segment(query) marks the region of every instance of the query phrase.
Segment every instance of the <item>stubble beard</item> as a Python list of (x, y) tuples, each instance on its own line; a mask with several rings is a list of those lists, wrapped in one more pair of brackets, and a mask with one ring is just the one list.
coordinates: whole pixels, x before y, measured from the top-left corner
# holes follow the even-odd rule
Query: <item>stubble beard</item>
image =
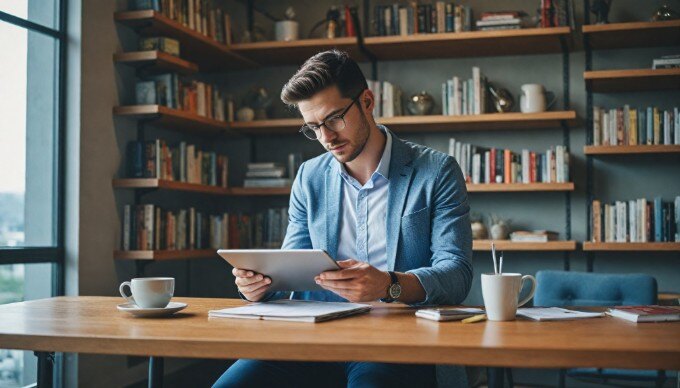
[[(331, 152), (338, 162), (343, 163), (347, 163), (352, 161), (356, 159), (363, 151), (367, 143), (370, 136), (370, 128), (367, 120), (362, 111), (361, 113), (361, 126), (359, 134), (363, 136), (356, 148), (349, 156), (347, 159), (343, 158), (344, 155), (336, 155)], [(330, 144), (327, 149), (329, 151), (336, 145), (334, 144)]]

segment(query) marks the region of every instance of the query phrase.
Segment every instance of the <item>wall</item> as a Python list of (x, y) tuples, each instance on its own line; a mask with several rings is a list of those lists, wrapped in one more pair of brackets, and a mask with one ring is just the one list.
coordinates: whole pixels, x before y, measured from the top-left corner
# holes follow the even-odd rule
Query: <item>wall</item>
[[(116, 296), (118, 283), (135, 275), (133, 263), (113, 261), (112, 250), (119, 248), (121, 207), (134, 201), (132, 192), (111, 189), (111, 178), (122, 175), (125, 144), (135, 138), (135, 120), (112, 118), (111, 107), (131, 102), (133, 97), (134, 71), (124, 66), (113, 66), (113, 52), (134, 49), (136, 37), (130, 30), (113, 23), (113, 11), (126, 8), (126, 1), (108, 2), (84, 0), (82, 4), (80, 55), (80, 115), (71, 118), (69, 144), (70, 159), (79, 175), (67, 175), (70, 194), (68, 252), (69, 294)], [(478, 65), (487, 76), (515, 94), (523, 83), (538, 82), (562, 96), (562, 56), (554, 55), (379, 62), (379, 78), (399, 84), (407, 95), (424, 89), (438, 99), (440, 83), (453, 75), (470, 78), (471, 66)], [(609, 158), (596, 162), (598, 197), (605, 200), (628, 199), (661, 195), (668, 199), (680, 193), (680, 180), (677, 173), (680, 156)], [(565, 223), (565, 193), (470, 194), (472, 210), (485, 215), (495, 213), (511, 219), (514, 227), (563, 231)], [(234, 288), (228, 266), (219, 259), (188, 262), (154, 263), (147, 268), (147, 275), (176, 276), (178, 295), (209, 296), (234, 296)], [(231, 184), (240, 185), (246, 161), (281, 161), (292, 149), (309, 158), (323, 151), (319, 146), (299, 136), (257, 138), (251, 154), (249, 139), (196, 138), (189, 141), (208, 143), (227, 140), (217, 148), (228, 152), (232, 158)], [(540, 151), (563, 141), (561, 129), (541, 131), (512, 132), (496, 131), (491, 132), (408, 135), (403, 137), (446, 152), (449, 137), (485, 146), (508, 147), (518, 151), (525, 147)], [(598, 254), (595, 264), (595, 272), (644, 272), (656, 276), (661, 290), (680, 291), (680, 267), (677, 263), (678, 254), (644, 253)], [(120, 357), (80, 355), (78, 367), (79, 386), (125, 386), (146, 376), (145, 365)], [(295, 70), (294, 65), (228, 73), (209, 77), (224, 85), (238, 100), (249, 87), (265, 86), (275, 98), (277, 116), (289, 114), (276, 98), (284, 82)], [(577, 190), (571, 194), (572, 237), (580, 242), (586, 238), (585, 161), (582, 151), (585, 140), (585, 128), (580, 127), (570, 130), (570, 147), (573, 157), (572, 171)], [(248, 210), (256, 207), (285, 205), (285, 198), (261, 200), (209, 198), (195, 193), (149, 193), (149, 202), (170, 205), (190, 203), (229, 211)], [(671, 48), (602, 51), (595, 55), (595, 69), (646, 67), (657, 54), (674, 52)], [(563, 269), (563, 253), (506, 253), (507, 270), (533, 274), (539, 269)], [(577, 50), (569, 56), (571, 101), (580, 118), (585, 117), (584, 54), (580, 47), (581, 36), (576, 34)], [(677, 92), (654, 92), (596, 97), (595, 102), (604, 106), (657, 104), (665, 108), (680, 100)], [(638, 2), (631, 0), (616, 1), (610, 16), (611, 21), (638, 20), (649, 14), (661, 1)], [(325, 2), (299, 0), (294, 3), (303, 32), (324, 15)], [(527, 1), (474, 1), (475, 11), (521, 8), (527, 10)], [(243, 6), (230, 0), (227, 5), (231, 10), (237, 29), (245, 25)], [(487, 253), (478, 253), (473, 260), (477, 276), (491, 268)], [(277, 15), (283, 14), (283, 2), (264, 0), (256, 3)], [(580, 251), (570, 255), (572, 270), (585, 270), (585, 257)], [(171, 141), (181, 136), (168, 131), (149, 129), (147, 138), (158, 134)], [(482, 303), (477, 279), (467, 302), (474, 304)], [(166, 365), (169, 370), (186, 365), (184, 360), (170, 360)], [(270, 23), (258, 16), (257, 23), (270, 31)], [(361, 64), (366, 74), (370, 74), (369, 64)], [(577, 11), (582, 13), (582, 3), (577, 1)]]

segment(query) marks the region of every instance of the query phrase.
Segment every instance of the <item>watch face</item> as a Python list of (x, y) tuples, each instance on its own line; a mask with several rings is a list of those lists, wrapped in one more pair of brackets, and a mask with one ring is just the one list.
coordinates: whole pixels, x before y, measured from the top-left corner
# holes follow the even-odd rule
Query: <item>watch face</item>
[(400, 284), (396, 283), (394, 284), (392, 284), (389, 289), (390, 298), (394, 299), (398, 299), (401, 294), (401, 288)]

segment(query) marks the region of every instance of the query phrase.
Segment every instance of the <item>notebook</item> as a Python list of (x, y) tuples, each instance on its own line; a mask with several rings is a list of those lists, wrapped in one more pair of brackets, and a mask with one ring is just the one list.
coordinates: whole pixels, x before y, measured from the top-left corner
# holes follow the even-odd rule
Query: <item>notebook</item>
[(272, 302), (254, 303), (240, 307), (209, 311), (209, 317), (214, 318), (228, 318), (251, 319), (276, 320), (302, 322), (320, 322), (352, 315), (367, 312), (371, 309), (371, 305), (353, 303), (287, 300), (277, 300)]
[(418, 317), (438, 321), (449, 321), (460, 320), (480, 314), (484, 314), (484, 310), (477, 308), (429, 308), (416, 311), (415, 315)]
[(540, 321), (570, 320), (577, 319), (584, 319), (602, 317), (606, 314), (603, 312), (585, 312), (577, 311), (556, 307), (549, 307), (545, 308), (537, 307), (532, 308), (519, 308), (516, 315), (525, 317), (533, 320)]
[(649, 305), (647, 306), (619, 306), (611, 308), (607, 311), (607, 314), (614, 317), (624, 319), (633, 322), (648, 322), (671, 321), (680, 321), (680, 306), (667, 306)]

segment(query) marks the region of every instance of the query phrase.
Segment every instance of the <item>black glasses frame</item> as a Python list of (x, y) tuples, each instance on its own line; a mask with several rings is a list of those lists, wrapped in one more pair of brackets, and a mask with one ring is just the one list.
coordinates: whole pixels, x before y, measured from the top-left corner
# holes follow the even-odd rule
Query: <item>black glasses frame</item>
[[(326, 126), (327, 129), (332, 132), (337, 132), (326, 124), (326, 123), (333, 120), (341, 119), (343, 122), (343, 129), (347, 126), (344, 118), (351, 108), (358, 100), (363, 93), (365, 89), (362, 89), (359, 93), (344, 110), (340, 113), (327, 118), (317, 125), (309, 124), (305, 124), (300, 128), (299, 132), (303, 134), (306, 137), (311, 140), (319, 140), (319, 131), (322, 126)], [(311, 130), (314, 135), (313, 139), (309, 134), (310, 132), (307, 130)]]

